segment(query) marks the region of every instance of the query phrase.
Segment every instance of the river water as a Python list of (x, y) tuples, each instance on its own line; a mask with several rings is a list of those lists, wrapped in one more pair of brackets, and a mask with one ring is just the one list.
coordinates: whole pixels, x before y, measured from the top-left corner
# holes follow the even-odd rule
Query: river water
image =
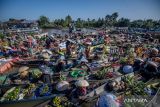
[[(48, 32), (48, 35), (57, 34), (59, 34), (63, 36), (65, 35), (69, 35), (69, 29), (57, 29), (52, 28), (48, 29), (42, 29), (42, 32)], [(82, 28), (81, 31), (75, 31), (77, 32), (81, 33), (79, 32), (88, 33), (89, 34), (94, 32), (95, 34), (97, 31), (93, 29), (90, 29)]]

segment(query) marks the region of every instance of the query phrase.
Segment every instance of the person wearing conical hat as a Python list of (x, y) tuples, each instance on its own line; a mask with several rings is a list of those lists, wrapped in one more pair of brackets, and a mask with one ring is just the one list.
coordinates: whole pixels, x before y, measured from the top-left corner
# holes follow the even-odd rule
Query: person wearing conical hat
[(45, 61), (49, 61), (50, 59), (50, 55), (47, 53), (42, 53), (42, 56)]
[(104, 40), (105, 38), (104, 42), (105, 40), (105, 44), (109, 44), (110, 42), (110, 37), (107, 35), (105, 35)]
[(76, 88), (72, 90), (71, 95), (69, 96), (71, 96), (73, 100), (78, 99), (86, 95), (87, 93), (87, 88), (89, 85), (89, 83), (85, 80), (77, 80), (75, 83)]
[(119, 102), (119, 100), (114, 94), (114, 93), (117, 89), (116, 88), (116, 82), (111, 80), (110, 79), (106, 85), (105, 84), (104, 91), (105, 89), (104, 94), (103, 92), (97, 101), (96, 105), (94, 106), (97, 107), (120, 107), (121, 106)]
[[(19, 68), (18, 72), (19, 76), (15, 78), (14, 76), (14, 82), (15, 80), (21, 78), (19, 79), (27, 80), (29, 76), (29, 70), (28, 72), (29, 68), (30, 67), (24, 66), (23, 66)], [(12, 77), (12, 75), (9, 76)]]
[(58, 59), (57, 61), (57, 65), (55, 67), (55, 71), (58, 72), (65, 71), (65, 61), (62, 59)]
[(151, 54), (153, 56), (154, 56), (158, 55), (159, 51), (157, 48), (152, 48), (151, 51), (150, 55)]

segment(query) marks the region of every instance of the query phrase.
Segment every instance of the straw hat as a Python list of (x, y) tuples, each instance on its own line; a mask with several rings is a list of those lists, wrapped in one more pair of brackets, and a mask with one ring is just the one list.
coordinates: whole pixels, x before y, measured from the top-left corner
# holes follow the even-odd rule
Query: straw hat
[(43, 53), (42, 56), (44, 59), (50, 59), (50, 57), (48, 53)]
[(80, 80), (76, 81), (75, 85), (78, 87), (85, 87), (89, 86), (89, 83), (85, 80)]
[(59, 82), (56, 86), (56, 90), (60, 91), (64, 91), (64, 90), (68, 89), (69, 85), (70, 84), (66, 81), (63, 81)]
[(12, 50), (11, 49), (13, 48), (6, 46), (3, 47), (6, 49)]
[(160, 64), (160, 57), (156, 57), (155, 60), (155, 62), (159, 62)]
[(153, 54), (158, 54), (159, 51), (157, 50), (159, 49), (153, 48), (151, 49)]
[(46, 49), (42, 50), (42, 53), (47, 53), (51, 55), (52, 55), (52, 52), (49, 50)]
[(148, 61), (148, 65), (150, 65), (154, 67), (158, 67), (157, 64), (151, 61)]
[(26, 66), (21, 66), (23, 67), (20, 67), (18, 71), (21, 72), (26, 71), (30, 68)]
[(24, 71), (20, 73), (20, 78), (26, 78), (24, 77), (28, 76), (29, 72), (28, 71)]
[(93, 43), (89, 42), (85, 42), (86, 45), (91, 45)]
[(105, 37), (110, 37), (107, 35), (105, 35)]
[(143, 59), (139, 58), (135, 58), (136, 61), (144, 62)]

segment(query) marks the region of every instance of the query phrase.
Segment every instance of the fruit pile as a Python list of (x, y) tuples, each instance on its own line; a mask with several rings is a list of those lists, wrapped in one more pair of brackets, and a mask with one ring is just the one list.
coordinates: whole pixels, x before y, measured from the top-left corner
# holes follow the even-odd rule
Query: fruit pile
[(3, 98), (2, 96), (1, 101), (14, 101), (18, 99), (19, 98), (20, 88), (21, 87), (14, 87), (10, 89), (3, 95)]

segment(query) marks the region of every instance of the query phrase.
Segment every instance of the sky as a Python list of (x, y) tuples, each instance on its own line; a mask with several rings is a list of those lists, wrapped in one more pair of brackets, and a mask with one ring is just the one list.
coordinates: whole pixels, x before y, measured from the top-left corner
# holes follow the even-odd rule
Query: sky
[(25, 19), (36, 20), (37, 19), (42, 15), (48, 16), (51, 21), (55, 19), (61, 18), (65, 18), (68, 14), (75, 20), (80, 17), (82, 19), (86, 19), (88, 18), (93, 19), (93, 18), (97, 19), (100, 17), (104, 17), (108, 14), (112, 14), (114, 12), (118, 12), (119, 14), (119, 18), (123, 17), (128, 18), (132, 20), (141, 19), (150, 19), (159, 20), (160, 18), (160, 0), (0, 0), (0, 21), (5, 21), (9, 19), (10, 18)]

